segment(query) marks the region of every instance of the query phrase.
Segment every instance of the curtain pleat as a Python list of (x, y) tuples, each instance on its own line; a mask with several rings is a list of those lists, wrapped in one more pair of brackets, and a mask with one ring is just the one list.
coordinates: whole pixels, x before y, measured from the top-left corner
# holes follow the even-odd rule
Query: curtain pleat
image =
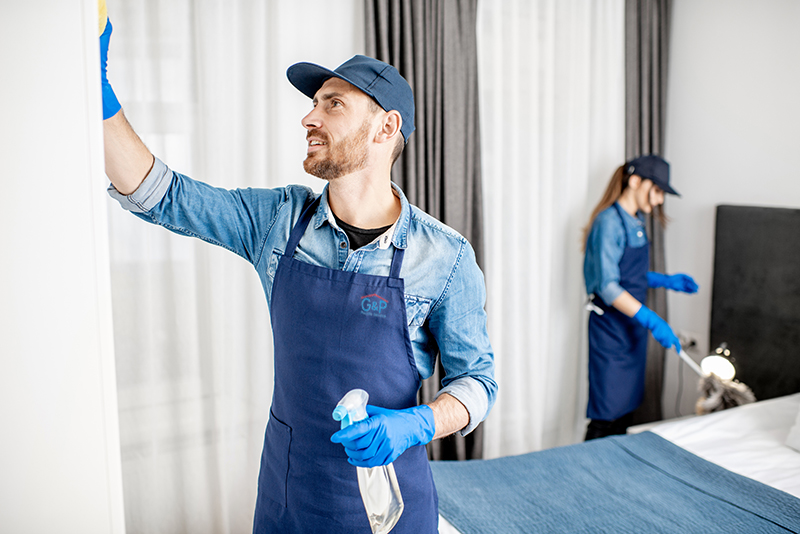
[[(394, 65), (409, 82), (415, 94), (415, 131), (392, 172), (392, 178), (404, 191), (410, 202), (462, 234), (473, 245), (479, 265), (483, 263), (482, 199), (476, 32), (477, 0), (365, 0), (365, 53)], [(466, 437), (452, 436), (428, 444), (430, 459), (472, 459), (482, 457), (482, 425)], [(444, 372), (439, 362), (433, 376), (424, 381), (420, 393), (420, 402), (431, 402), (440, 388)]]
[[(667, 70), (668, 62), (671, 0), (626, 0), (626, 159), (649, 153), (663, 155), (665, 130)], [(643, 402), (633, 415), (634, 424), (662, 420), (662, 398), (666, 350), (650, 336), (648, 343), (647, 361)], [(646, 221), (647, 231), (651, 242), (650, 271), (666, 272), (664, 229), (656, 218), (648, 216)], [(662, 317), (668, 320), (666, 293), (664, 288), (648, 289), (647, 305)]]

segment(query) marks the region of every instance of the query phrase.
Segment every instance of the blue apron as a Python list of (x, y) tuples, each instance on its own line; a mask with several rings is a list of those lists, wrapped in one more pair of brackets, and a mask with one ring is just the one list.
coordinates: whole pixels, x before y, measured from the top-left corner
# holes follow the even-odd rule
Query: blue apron
[[(389, 278), (325, 268), (294, 260), (293, 254), (319, 204), (319, 196), (303, 213), (292, 231), (274, 278), (271, 307), (271, 318), (274, 341), (274, 395), (263, 448), (253, 533), (371, 533), (357, 483), (356, 467), (349, 464), (343, 446), (329, 441), (341, 424), (332, 418), (333, 409), (346, 392), (356, 387), (368, 391), (370, 404), (393, 409), (415, 407), (420, 380), (407, 327), (403, 279), (399, 278), (404, 250), (395, 248)], [(404, 452), (394, 463), (405, 506), (404, 511), (392, 534), (437, 532), (438, 500), (424, 446), (415, 446)]]
[[(640, 404), (643, 397), (647, 352), (648, 331), (638, 322), (599, 299), (595, 299), (595, 303), (605, 312), (602, 316), (592, 311), (589, 320), (588, 338), (589, 346), (589, 400), (587, 410), (587, 417), (594, 420), (613, 421), (635, 410)], [(649, 242), (640, 247), (628, 247), (627, 230), (625, 248), (619, 265), (620, 271), (620, 285), (642, 304), (647, 300), (647, 274), (649, 266)], [(613, 204), (618, 214), (623, 219), (619, 205)]]

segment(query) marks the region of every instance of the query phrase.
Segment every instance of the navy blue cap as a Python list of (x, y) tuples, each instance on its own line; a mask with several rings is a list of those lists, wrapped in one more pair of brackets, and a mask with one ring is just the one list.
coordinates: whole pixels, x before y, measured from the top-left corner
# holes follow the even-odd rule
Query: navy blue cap
[(669, 185), (670, 169), (669, 163), (659, 156), (650, 154), (652, 155), (643, 155), (635, 158), (626, 163), (626, 172), (629, 176), (635, 174), (645, 179), (649, 179), (666, 193), (672, 194), (680, 197), (680, 194)]
[(336, 77), (348, 82), (370, 96), (386, 111), (395, 110), (399, 112), (402, 118), (401, 133), (407, 143), (410, 134), (415, 130), (414, 121), (414, 102), (413, 93), (409, 84), (393, 66), (373, 58), (361, 55), (356, 55), (332, 71), (319, 65), (303, 62), (290, 66), (287, 71), (287, 76), (290, 82), (305, 95), (312, 99), (327, 79)]

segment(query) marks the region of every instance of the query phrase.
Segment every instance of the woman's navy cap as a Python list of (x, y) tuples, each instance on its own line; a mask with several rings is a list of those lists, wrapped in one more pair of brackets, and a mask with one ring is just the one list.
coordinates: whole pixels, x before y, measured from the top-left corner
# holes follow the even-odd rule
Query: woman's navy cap
[(633, 159), (626, 163), (626, 172), (629, 176), (635, 174), (645, 179), (649, 179), (666, 193), (672, 194), (680, 197), (680, 194), (669, 185), (670, 169), (669, 163), (662, 158), (656, 155), (644, 155)]
[(402, 118), (401, 132), (406, 142), (414, 129), (414, 102), (413, 93), (408, 83), (393, 66), (373, 58), (361, 55), (356, 55), (332, 71), (319, 65), (303, 62), (290, 66), (287, 71), (287, 76), (290, 82), (305, 95), (312, 99), (327, 79), (335, 77), (345, 80), (371, 97), (386, 111), (395, 110), (399, 112)]

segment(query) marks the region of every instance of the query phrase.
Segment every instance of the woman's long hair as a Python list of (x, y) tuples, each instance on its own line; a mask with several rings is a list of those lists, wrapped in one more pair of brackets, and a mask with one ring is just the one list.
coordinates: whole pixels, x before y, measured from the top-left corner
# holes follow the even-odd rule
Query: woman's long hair
[[(583, 228), (582, 251), (585, 251), (587, 240), (593, 224), (597, 216), (603, 211), (614, 204), (620, 197), (627, 187), (631, 174), (625, 173), (626, 165), (621, 165), (615, 171), (600, 201), (594, 209), (586, 226)], [(663, 205), (654, 207), (652, 216), (656, 218), (663, 227), (666, 227), (668, 220), (663, 209)]]

